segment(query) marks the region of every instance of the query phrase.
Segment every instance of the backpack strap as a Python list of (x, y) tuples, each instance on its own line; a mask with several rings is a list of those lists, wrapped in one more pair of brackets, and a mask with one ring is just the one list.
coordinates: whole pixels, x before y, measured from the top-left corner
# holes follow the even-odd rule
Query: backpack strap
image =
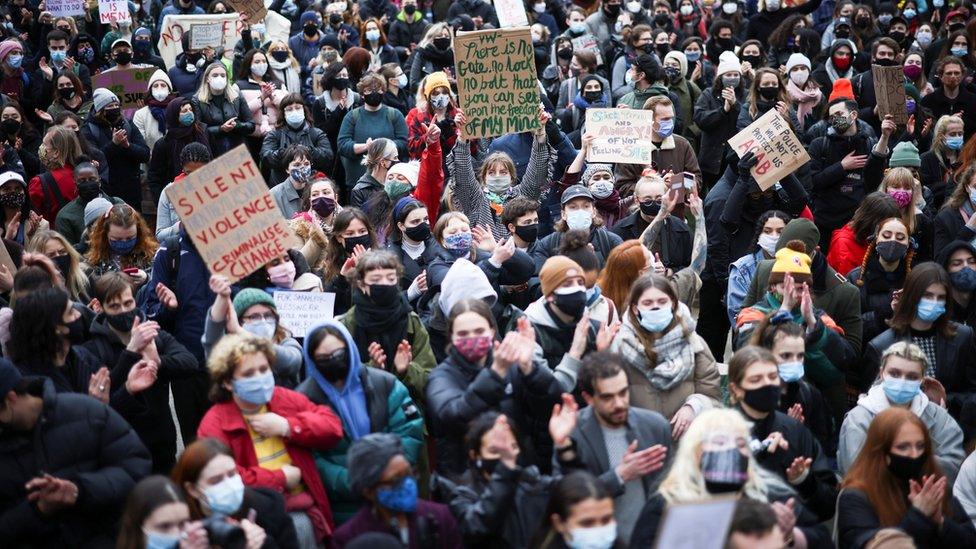
[(50, 210), (53, 203), (57, 203), (57, 209), (60, 210), (68, 201), (64, 199), (56, 180), (50, 172), (46, 172), (40, 175), (40, 180), (42, 191), (44, 195), (44, 201), (43, 203), (45, 211)]
[(167, 238), (164, 242), (166, 247), (167, 259), (171, 281), (176, 280), (180, 265), (181, 245), (181, 239), (180, 235), (175, 235)]

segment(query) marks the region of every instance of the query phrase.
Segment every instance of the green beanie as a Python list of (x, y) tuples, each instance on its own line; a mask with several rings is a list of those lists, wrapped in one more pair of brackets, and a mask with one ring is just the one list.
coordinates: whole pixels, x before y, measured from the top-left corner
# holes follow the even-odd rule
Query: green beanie
[(253, 288), (244, 288), (233, 298), (233, 305), (238, 318), (249, 308), (254, 305), (259, 304), (265, 305), (273, 309), (276, 309), (275, 303), (272, 296), (264, 290)]
[(793, 240), (803, 241), (807, 255), (812, 255), (815, 249), (819, 244), (820, 236), (820, 232), (814, 223), (808, 219), (800, 217), (790, 221), (783, 230), (781, 234), (776, 247), (777, 251), (786, 247), (789, 242)]
[(902, 141), (893, 148), (889, 164), (889, 168), (902, 167), (909, 167), (920, 168), (920, 156), (917, 148), (912, 142)]

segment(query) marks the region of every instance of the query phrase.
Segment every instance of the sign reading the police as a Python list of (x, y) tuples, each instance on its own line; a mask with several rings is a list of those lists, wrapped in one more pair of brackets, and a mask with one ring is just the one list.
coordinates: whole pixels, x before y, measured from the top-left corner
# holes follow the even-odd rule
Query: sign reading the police
[(130, 14), (128, 8), (128, 4), (127, 0), (98, 0), (98, 7), (100, 23), (105, 24), (124, 22), (130, 21)]
[(539, 114), (540, 103), (533, 48), (529, 28), (477, 31), (459, 34), (455, 39), (455, 72), (457, 80), (459, 100), (468, 122), (462, 128), (462, 135), (465, 139), (491, 137), (534, 130), (540, 127)]
[(873, 64), (871, 68), (873, 77), (876, 100), (877, 114), (882, 118), (886, 115), (892, 115), (896, 124), (903, 124), (907, 123), (908, 118), (904, 71), (901, 65), (890, 67)]
[(46, 11), (49, 11), (54, 17), (73, 16), (81, 16), (85, 15), (85, 6), (86, 2), (83, 0), (47, 0), (45, 3)]
[(159, 69), (153, 65), (145, 68), (118, 69), (100, 73), (91, 77), (94, 88), (106, 88), (119, 97), (123, 111), (136, 110), (138, 101), (145, 98), (145, 94), (148, 90), (148, 83), (153, 73)]
[(167, 196), (175, 208), (185, 228), (212, 274), (225, 276), (232, 283), (237, 281), (284, 254), (290, 248), (302, 246), (297, 238), (292, 234), (271, 195), (257, 165), (244, 145), (240, 145), (190, 174), (177, 185), (171, 185), (166, 190)]
[(651, 153), (655, 150), (651, 140), (652, 135), (653, 111), (632, 109), (597, 109), (591, 108), (586, 110), (586, 132), (596, 136), (587, 157), (587, 162), (638, 164), (651, 164)]
[(294, 337), (302, 338), (306, 336), (309, 330), (326, 319), (334, 318), (335, 293), (286, 291), (274, 291), (274, 300), (281, 325), (288, 329)]
[(760, 188), (764, 191), (808, 162), (810, 158), (802, 144), (784, 118), (775, 109), (771, 109), (729, 140), (727, 141), (740, 158), (748, 152), (753, 150), (759, 161), (750, 171)]

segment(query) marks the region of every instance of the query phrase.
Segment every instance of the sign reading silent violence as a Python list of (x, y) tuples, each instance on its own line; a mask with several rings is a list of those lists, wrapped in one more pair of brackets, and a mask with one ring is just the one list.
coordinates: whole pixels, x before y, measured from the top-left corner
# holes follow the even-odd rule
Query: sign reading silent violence
[(334, 317), (335, 293), (286, 291), (274, 291), (274, 300), (281, 325), (288, 329), (294, 337), (305, 337), (310, 329), (319, 324), (325, 319), (330, 319)]
[(591, 108), (586, 110), (586, 132), (596, 136), (587, 158), (588, 162), (636, 164), (650, 164), (652, 152), (656, 149), (651, 142), (653, 118), (653, 111), (632, 109), (597, 109)]
[(789, 125), (775, 109), (771, 109), (729, 140), (727, 141), (740, 158), (749, 151), (754, 151), (759, 162), (750, 170), (759, 187), (764, 191), (808, 162), (810, 158), (806, 150)]
[(145, 68), (118, 69), (100, 73), (91, 77), (94, 88), (107, 88), (118, 96), (123, 110), (130, 111), (137, 108), (137, 102), (145, 97), (148, 87), (148, 83), (153, 73), (159, 69), (153, 65)]
[(219, 157), (189, 175), (178, 184), (169, 186), (165, 192), (212, 274), (225, 276), (233, 283), (286, 253), (287, 249), (302, 245), (291, 232), (272, 197), (258, 167), (243, 144)]
[(465, 139), (491, 137), (539, 129), (539, 94), (531, 36), (528, 27), (515, 29), (489, 30), (460, 33), (455, 39), (455, 63), (459, 101), (468, 121), (462, 128), (462, 135)]
[(892, 115), (896, 124), (906, 124), (908, 118), (904, 71), (901, 65), (890, 67), (873, 64), (871, 68), (874, 84), (877, 112), (881, 119), (886, 115)]

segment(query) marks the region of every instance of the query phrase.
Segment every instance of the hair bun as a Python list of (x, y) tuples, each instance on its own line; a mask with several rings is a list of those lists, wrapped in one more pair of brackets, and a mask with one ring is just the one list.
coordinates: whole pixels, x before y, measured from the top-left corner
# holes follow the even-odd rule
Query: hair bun
[(564, 234), (559, 247), (559, 254), (566, 255), (566, 254), (582, 248), (588, 245), (590, 236), (589, 231), (581, 230), (569, 230)]

